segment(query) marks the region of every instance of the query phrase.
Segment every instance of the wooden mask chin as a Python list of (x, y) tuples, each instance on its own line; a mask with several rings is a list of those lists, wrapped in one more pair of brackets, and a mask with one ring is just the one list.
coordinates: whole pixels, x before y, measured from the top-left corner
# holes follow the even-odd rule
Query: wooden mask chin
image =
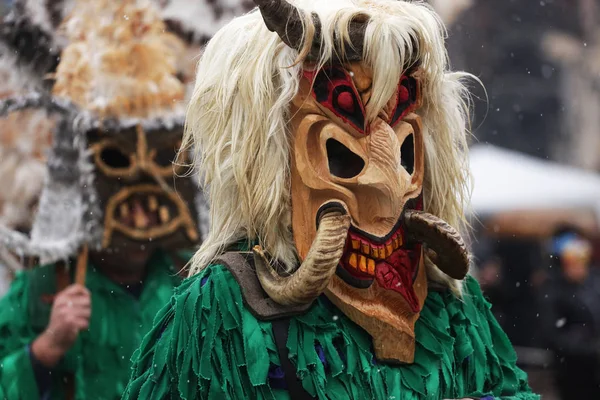
[(163, 129), (147, 132), (139, 126), (116, 132), (97, 130), (88, 133), (88, 139), (92, 160), (96, 170), (94, 183), (98, 193), (100, 205), (104, 213), (104, 229), (101, 248), (115, 251), (142, 247), (150, 250), (155, 248), (172, 249), (188, 248), (196, 243), (199, 238), (194, 198), (197, 189), (189, 177), (180, 175), (185, 174), (185, 157), (177, 157), (177, 150), (181, 140), (181, 127), (173, 129)]
[(408, 208), (422, 209), (421, 196), (424, 172), (424, 148), (420, 116), (415, 113), (421, 102), (418, 70), (410, 69), (401, 76), (395, 92), (379, 115), (371, 123), (365, 118), (372, 92), (372, 72), (360, 62), (341, 65), (328, 65), (319, 70), (305, 70), (301, 79), (299, 92), (291, 104), (293, 143), (291, 162), (292, 228), (297, 251), (303, 261), (317, 234), (317, 215), (322, 205), (334, 202), (342, 203), (352, 219), (341, 259), (325, 293), (334, 304), (372, 336), (377, 359), (405, 363), (414, 361), (414, 326), (427, 294), (427, 278), (424, 270), (421, 243), (409, 240), (405, 232), (403, 214)]

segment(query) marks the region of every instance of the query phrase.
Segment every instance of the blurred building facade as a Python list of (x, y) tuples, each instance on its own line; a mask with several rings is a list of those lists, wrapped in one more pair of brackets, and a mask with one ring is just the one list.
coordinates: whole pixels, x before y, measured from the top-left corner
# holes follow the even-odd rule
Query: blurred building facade
[(474, 86), (475, 91), (480, 99), (476, 101), (475, 122), (475, 134), (478, 141), (490, 143), (579, 167), (600, 171), (600, 118), (598, 111), (600, 104), (600, 52), (599, 5), (597, 0), (551, 0), (533, 1), (511, 0), (496, 2), (485, 0), (460, 1), (456, 12), (448, 12), (453, 20), (449, 34), (450, 56), (454, 67), (466, 70), (480, 78), (487, 91), (489, 102), (486, 107), (484, 90)]

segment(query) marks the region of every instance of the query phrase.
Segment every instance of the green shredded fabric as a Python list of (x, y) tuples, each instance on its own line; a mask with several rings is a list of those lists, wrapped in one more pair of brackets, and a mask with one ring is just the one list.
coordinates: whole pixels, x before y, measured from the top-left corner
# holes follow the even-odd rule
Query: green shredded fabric
[[(171, 260), (165, 253), (157, 252), (149, 262), (149, 269), (140, 298), (136, 299), (121, 287), (111, 281), (89, 264), (85, 283), (92, 295), (92, 312), (89, 330), (81, 333), (74, 346), (52, 372), (52, 382), (51, 399), (65, 399), (62, 381), (65, 372), (74, 373), (75, 385), (75, 399), (80, 400), (86, 399), (111, 400), (120, 398), (126, 386), (130, 370), (130, 357), (151, 327), (156, 313), (172, 296), (174, 287), (182, 281), (174, 273)], [(38, 390), (31, 364), (27, 346), (44, 330), (48, 323), (51, 306), (39, 300), (41, 294), (55, 294), (55, 269), (53, 265), (36, 268), (19, 274), (5, 297), (0, 300), (0, 399), (21, 400), (39, 399)]]
[[(290, 360), (295, 366), (306, 391), (320, 399), (456, 399), (490, 396), (505, 399), (539, 399), (528, 387), (526, 374), (516, 367), (516, 356), (508, 339), (490, 312), (490, 304), (484, 299), (476, 281), (470, 277), (466, 279), (464, 299), (459, 299), (450, 293), (430, 292), (416, 327), (417, 344), (414, 364), (399, 366), (384, 365), (374, 362), (370, 336), (328, 303), (326, 299), (319, 299), (307, 313), (291, 320), (287, 344)], [(134, 355), (132, 376), (123, 399), (289, 399), (287, 391), (270, 388), (268, 376), (270, 366), (280, 365), (270, 323), (257, 320), (244, 306), (239, 286), (227, 269), (220, 265), (213, 265), (185, 281), (176, 291), (169, 304), (159, 312), (153, 328)], [(320, 360), (314, 344), (322, 346), (327, 362), (327, 368)]]

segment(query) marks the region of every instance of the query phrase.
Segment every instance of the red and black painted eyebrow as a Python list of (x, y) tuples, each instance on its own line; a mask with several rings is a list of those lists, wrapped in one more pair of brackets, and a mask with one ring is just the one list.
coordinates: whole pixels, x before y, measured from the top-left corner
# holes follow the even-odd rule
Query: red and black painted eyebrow
[[(340, 66), (328, 66), (316, 71), (305, 70), (303, 73), (305, 78), (314, 83), (312, 93), (315, 100), (332, 112), (345, 123), (350, 125), (359, 132), (365, 135), (369, 135), (369, 128), (365, 123), (366, 114), (364, 105), (350, 74)], [(398, 87), (397, 103), (392, 114), (390, 125), (394, 126), (405, 116), (416, 108), (418, 92), (417, 80), (408, 73), (401, 77)]]
[(331, 111), (344, 122), (350, 125), (358, 131), (365, 134), (365, 113), (364, 106), (349, 73), (341, 67), (332, 66), (330, 67), (325, 67), (317, 71), (304, 71), (304, 75), (309, 81), (314, 82), (312, 93), (317, 102)]
[(398, 85), (397, 102), (389, 124), (394, 127), (399, 122), (408, 114), (417, 108), (418, 90), (418, 84), (416, 79), (408, 73), (402, 76)]

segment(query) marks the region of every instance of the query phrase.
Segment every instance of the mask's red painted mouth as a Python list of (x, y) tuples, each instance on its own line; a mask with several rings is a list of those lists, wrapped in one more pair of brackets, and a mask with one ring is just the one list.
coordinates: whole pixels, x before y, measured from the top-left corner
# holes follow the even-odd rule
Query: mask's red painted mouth
[(403, 296), (414, 313), (419, 312), (420, 308), (417, 296), (413, 288), (413, 282), (417, 275), (421, 249), (421, 244), (406, 244), (406, 237), (400, 219), (391, 232), (383, 237), (376, 237), (360, 230), (352, 225), (350, 229), (344, 251), (336, 273), (349, 285), (359, 288), (369, 288), (376, 278), (380, 287), (397, 292)]

